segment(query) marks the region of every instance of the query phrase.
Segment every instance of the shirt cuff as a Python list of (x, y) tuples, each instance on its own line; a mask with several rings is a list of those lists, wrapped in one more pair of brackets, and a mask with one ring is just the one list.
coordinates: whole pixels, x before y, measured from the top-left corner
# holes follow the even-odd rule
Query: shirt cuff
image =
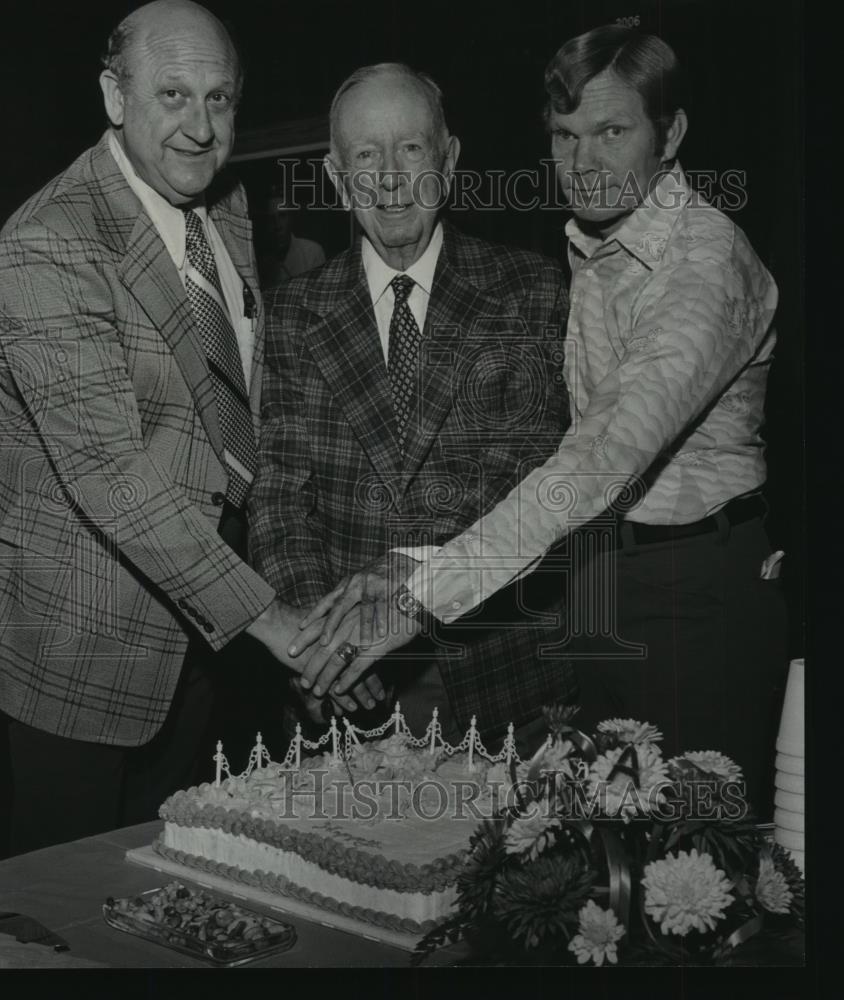
[(457, 567), (437, 566), (438, 559), (434, 558), (419, 566), (408, 579), (405, 585), (414, 597), (442, 623), (451, 623), (481, 603), (480, 589), (473, 587), (472, 577), (478, 574), (469, 574)]

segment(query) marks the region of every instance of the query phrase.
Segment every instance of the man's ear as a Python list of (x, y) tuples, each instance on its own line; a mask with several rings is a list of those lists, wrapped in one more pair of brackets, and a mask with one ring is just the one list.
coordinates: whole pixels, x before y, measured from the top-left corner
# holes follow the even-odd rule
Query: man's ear
[(324, 167), (330, 178), (335, 188), (341, 197), (344, 209), (348, 211), (351, 210), (351, 204), (347, 189), (344, 182), (345, 172), (341, 167), (336, 164), (333, 158), (335, 154), (329, 153), (324, 157), (323, 162)]
[(459, 156), (461, 147), (459, 140), (456, 136), (450, 136), (446, 148), (445, 155), (443, 161), (442, 172), (444, 180), (444, 194), (447, 198), (449, 192)]
[(688, 120), (685, 112), (682, 108), (677, 110), (673, 120), (668, 130), (662, 156), (663, 161), (673, 160), (675, 157), (688, 128)]
[(124, 111), (124, 96), (116, 76), (109, 70), (104, 70), (100, 75), (99, 80), (104, 99), (105, 109), (108, 119), (113, 126), (117, 127), (123, 125)]

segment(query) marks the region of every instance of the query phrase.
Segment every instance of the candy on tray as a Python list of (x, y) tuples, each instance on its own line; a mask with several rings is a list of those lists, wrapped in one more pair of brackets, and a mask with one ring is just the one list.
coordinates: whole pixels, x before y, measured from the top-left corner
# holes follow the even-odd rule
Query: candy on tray
[(105, 920), (113, 926), (172, 947), (182, 952), (210, 959), (221, 964), (238, 964), (289, 948), (296, 940), (295, 930), (291, 925), (241, 907), (206, 890), (190, 888), (178, 882), (172, 882), (162, 888), (148, 891), (138, 896), (115, 899), (109, 896), (103, 909)]

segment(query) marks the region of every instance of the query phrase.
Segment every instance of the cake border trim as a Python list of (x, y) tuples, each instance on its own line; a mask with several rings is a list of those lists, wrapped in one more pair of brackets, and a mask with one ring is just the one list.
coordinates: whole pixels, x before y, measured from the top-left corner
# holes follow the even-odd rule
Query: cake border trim
[(160, 808), (160, 815), (165, 821), (192, 828), (219, 829), (234, 835), (243, 835), (255, 841), (295, 853), (326, 871), (357, 883), (379, 889), (425, 893), (444, 891), (453, 884), (464, 867), (468, 852), (468, 847), (423, 865), (389, 860), (382, 854), (362, 851), (316, 831), (306, 832), (292, 828), (286, 829), (278, 822), (270, 818), (252, 817), (220, 805), (207, 804), (200, 806), (189, 801), (190, 792), (203, 790), (203, 785), (171, 795)]
[(164, 833), (160, 833), (152, 843), (153, 849), (164, 858), (182, 865), (282, 896), (292, 897), (302, 902), (371, 924), (395, 931), (400, 931), (423, 935), (441, 923), (436, 918), (421, 922), (342, 902), (299, 885), (284, 876), (260, 871), (251, 871), (187, 853), (164, 844)]

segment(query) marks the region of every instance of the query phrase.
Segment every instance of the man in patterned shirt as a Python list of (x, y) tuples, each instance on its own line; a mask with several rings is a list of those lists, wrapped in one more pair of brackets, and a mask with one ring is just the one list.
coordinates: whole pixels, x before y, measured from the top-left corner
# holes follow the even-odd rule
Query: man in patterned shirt
[[(762, 815), (769, 810), (779, 690), (786, 665), (784, 602), (770, 571), (771, 551), (763, 526), (765, 466), (760, 428), (774, 338), (775, 284), (739, 228), (691, 190), (675, 157), (688, 125), (679, 94), (679, 67), (673, 51), (658, 38), (610, 25), (566, 42), (546, 69), (547, 117), (559, 182), (575, 216), (567, 225), (572, 280), (566, 363), (573, 422), (556, 453), (469, 530), (451, 540), (405, 582), (359, 574), (314, 609), (312, 618), (335, 602), (325, 632), (362, 596), (390, 601), (418, 629), (427, 616), (447, 623), (467, 613), (532, 568), (553, 545), (570, 567), (568, 652), (578, 660), (584, 725), (614, 715), (655, 721), (665, 733), (664, 752), (717, 747), (743, 765), (750, 795)], [(326, 688), (337, 674), (334, 663), (317, 678), (306, 669), (303, 682)], [(332, 689), (341, 691), (372, 659), (361, 656)], [(405, 637), (396, 629), (380, 648), (395, 648)]]

